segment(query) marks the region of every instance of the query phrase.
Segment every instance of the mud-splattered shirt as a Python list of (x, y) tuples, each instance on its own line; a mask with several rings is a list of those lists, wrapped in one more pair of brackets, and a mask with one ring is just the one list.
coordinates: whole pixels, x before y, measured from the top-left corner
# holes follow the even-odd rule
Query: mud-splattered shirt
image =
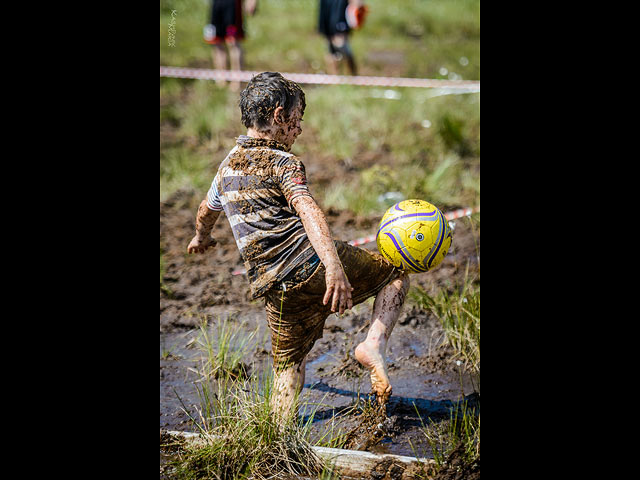
[(207, 196), (207, 205), (212, 210), (219, 211), (224, 210), (244, 262), (250, 282), (252, 298), (260, 297), (275, 284), (280, 283), (292, 270), (311, 258), (315, 252), (308, 239), (299, 216), (291, 205), (292, 200), (300, 196), (311, 196), (307, 184), (305, 168), (302, 162), (283, 145), (272, 140), (258, 139), (240, 135), (235, 146), (220, 165)]

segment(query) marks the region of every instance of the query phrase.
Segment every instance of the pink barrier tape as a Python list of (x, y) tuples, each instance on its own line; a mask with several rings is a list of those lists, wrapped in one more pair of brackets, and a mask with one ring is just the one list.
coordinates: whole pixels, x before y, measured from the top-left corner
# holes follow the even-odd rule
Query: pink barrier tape
[[(281, 73), (284, 77), (296, 82), (306, 84), (337, 85), (350, 85), (392, 87), (444, 88), (464, 91), (471, 93), (480, 91), (480, 81), (474, 81), (430, 79), (415, 78), (335, 75), (319, 74)], [(167, 77), (212, 80), (237, 81), (247, 82), (254, 76), (262, 72), (254, 71), (244, 71), (222, 70), (191, 68), (160, 66), (160, 77)]]
[[(475, 213), (480, 213), (480, 207), (475, 207), (473, 208), (465, 208), (445, 213), (445, 218), (449, 221), (460, 218), (470, 216)], [(360, 238), (347, 242), (351, 245), (356, 246), (365, 244), (370, 243), (376, 241), (376, 234)], [(241, 275), (246, 273), (246, 269), (233, 270), (232, 275)]]
[(464, 208), (449, 212), (444, 215), (447, 220), (452, 220), (472, 215), (472, 214), (480, 212), (480, 206), (472, 208)]

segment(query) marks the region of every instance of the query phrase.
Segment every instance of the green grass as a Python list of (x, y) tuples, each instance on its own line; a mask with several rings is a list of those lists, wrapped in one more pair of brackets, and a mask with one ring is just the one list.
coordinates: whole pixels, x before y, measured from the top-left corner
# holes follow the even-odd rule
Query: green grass
[(200, 332), (197, 342), (200, 349), (206, 354), (200, 370), (201, 374), (204, 378), (219, 378), (230, 377), (234, 379), (239, 379), (247, 376), (247, 366), (241, 361), (247, 357), (250, 350), (255, 347), (255, 338), (258, 332), (258, 328), (247, 334), (242, 331), (243, 325), (238, 328), (234, 323), (234, 319), (228, 320), (219, 320), (211, 327), (206, 316), (200, 326)]
[(480, 288), (479, 273), (476, 279), (470, 276), (467, 271), (463, 285), (455, 287), (452, 291), (441, 290), (435, 295), (431, 295), (417, 286), (410, 291), (410, 296), (417, 305), (434, 314), (439, 320), (444, 330), (447, 339), (467, 369), (479, 378), (480, 370)]
[(479, 403), (471, 407), (467, 401), (463, 401), (451, 407), (449, 420), (434, 422), (430, 421), (425, 424), (416, 408), (422, 426), (421, 430), (428, 446), (435, 461), (437, 470), (441, 469), (447, 463), (453, 452), (457, 450), (465, 463), (471, 465), (480, 458), (480, 410)]
[(325, 467), (313, 451), (308, 440), (308, 426), (301, 426), (297, 421), (290, 421), (283, 425), (274, 420), (270, 409), (273, 380), (271, 375), (264, 374), (260, 377), (252, 375), (248, 380), (236, 382), (227, 377), (214, 383), (204, 379), (198, 388), (201, 400), (200, 420), (192, 416), (192, 421), (196, 424), (205, 440), (204, 445), (195, 445), (187, 448), (177, 463), (178, 479), (207, 478), (235, 480), (251, 476), (258, 479), (267, 478), (284, 473), (317, 476)]
[(182, 82), (171, 79), (161, 79), (160, 94), (161, 98), (160, 117), (161, 132), (160, 139), (160, 200), (163, 201), (173, 193), (179, 190), (193, 190), (201, 195), (208, 189), (215, 174), (215, 169), (234, 143), (234, 137), (239, 134), (240, 116), (236, 97), (229, 94), (227, 90), (216, 86), (214, 82)]
[[(479, 203), (480, 188), (479, 175), (479, 94), (433, 97), (429, 91), (405, 88), (396, 90), (401, 97), (400, 101), (375, 97), (375, 89), (340, 86), (326, 87), (305, 87), (308, 102), (303, 133), (294, 146), (294, 151), (308, 164), (311, 160), (324, 158), (328, 155), (341, 162), (357, 162), (361, 156), (373, 155), (381, 159), (373, 167), (356, 172), (356, 180), (336, 178), (326, 189), (312, 191), (324, 208), (350, 209), (359, 214), (385, 211), (377, 198), (388, 191), (398, 191), (406, 198), (424, 198), (441, 207), (475, 205)], [(233, 145), (234, 138), (244, 133), (237, 104), (237, 96), (215, 86), (212, 82), (197, 81), (184, 85), (183, 100), (176, 105), (171, 93), (172, 81), (164, 89), (169, 100), (160, 110), (164, 113), (167, 133), (161, 136), (160, 171), (161, 201), (179, 189), (191, 189), (203, 196), (215, 173), (215, 168)], [(309, 179), (313, 190), (313, 176)]]
[[(303, 85), (307, 97), (304, 130), (292, 150), (306, 163), (331, 158), (346, 165), (367, 163), (362, 158), (373, 158), (374, 169), (359, 169), (348, 178), (336, 178), (327, 186), (313, 191), (313, 176), (309, 183), (320, 206), (354, 210), (357, 214), (380, 213), (385, 210), (377, 198), (388, 192), (398, 191), (406, 198), (423, 198), (443, 208), (475, 205), (479, 204), (480, 112), (480, 94), (436, 96), (433, 89), (404, 88), (388, 89), (369, 87)], [(370, 13), (364, 28), (352, 34), (352, 44), (363, 74), (385, 74), (390, 68), (394, 76), (404, 76), (479, 80), (479, 1), (423, 0), (370, 0)], [(240, 121), (238, 95), (207, 81), (160, 78), (160, 116), (161, 132), (160, 169), (161, 201), (180, 189), (192, 190), (199, 196), (204, 195), (220, 162), (234, 143), (234, 138), (246, 132)], [(244, 43), (247, 70), (318, 73), (324, 71), (325, 40), (316, 32), (317, 0), (260, 0), (256, 16), (244, 18), (248, 37)], [(208, 18), (209, 2), (202, 0), (162, 0), (160, 16), (160, 64), (212, 68), (211, 47), (202, 42), (202, 29)], [(175, 46), (168, 45), (168, 30), (171, 23), (175, 25)]]

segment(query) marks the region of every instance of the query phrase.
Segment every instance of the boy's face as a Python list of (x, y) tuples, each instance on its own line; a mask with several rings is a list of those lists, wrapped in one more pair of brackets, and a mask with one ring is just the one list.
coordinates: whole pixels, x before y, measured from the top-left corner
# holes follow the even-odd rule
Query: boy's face
[(296, 139), (302, 132), (301, 124), (303, 115), (301, 103), (298, 103), (287, 118), (281, 110), (279, 115), (276, 115), (276, 120), (274, 123), (275, 130), (274, 139), (284, 144), (290, 148), (294, 143)]

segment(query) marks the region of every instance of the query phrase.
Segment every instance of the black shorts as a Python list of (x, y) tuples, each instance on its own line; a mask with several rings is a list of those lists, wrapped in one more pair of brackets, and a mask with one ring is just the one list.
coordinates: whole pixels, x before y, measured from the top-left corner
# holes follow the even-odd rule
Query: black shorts
[(215, 37), (208, 43), (215, 44), (221, 43), (230, 38), (240, 40), (244, 38), (242, 11), (242, 0), (213, 0), (212, 10), (210, 23), (215, 27)]
[(346, 9), (348, 4), (348, 0), (321, 0), (320, 4), (319, 13), (318, 31), (326, 37), (328, 38), (336, 34), (347, 33), (350, 31), (346, 18)]

